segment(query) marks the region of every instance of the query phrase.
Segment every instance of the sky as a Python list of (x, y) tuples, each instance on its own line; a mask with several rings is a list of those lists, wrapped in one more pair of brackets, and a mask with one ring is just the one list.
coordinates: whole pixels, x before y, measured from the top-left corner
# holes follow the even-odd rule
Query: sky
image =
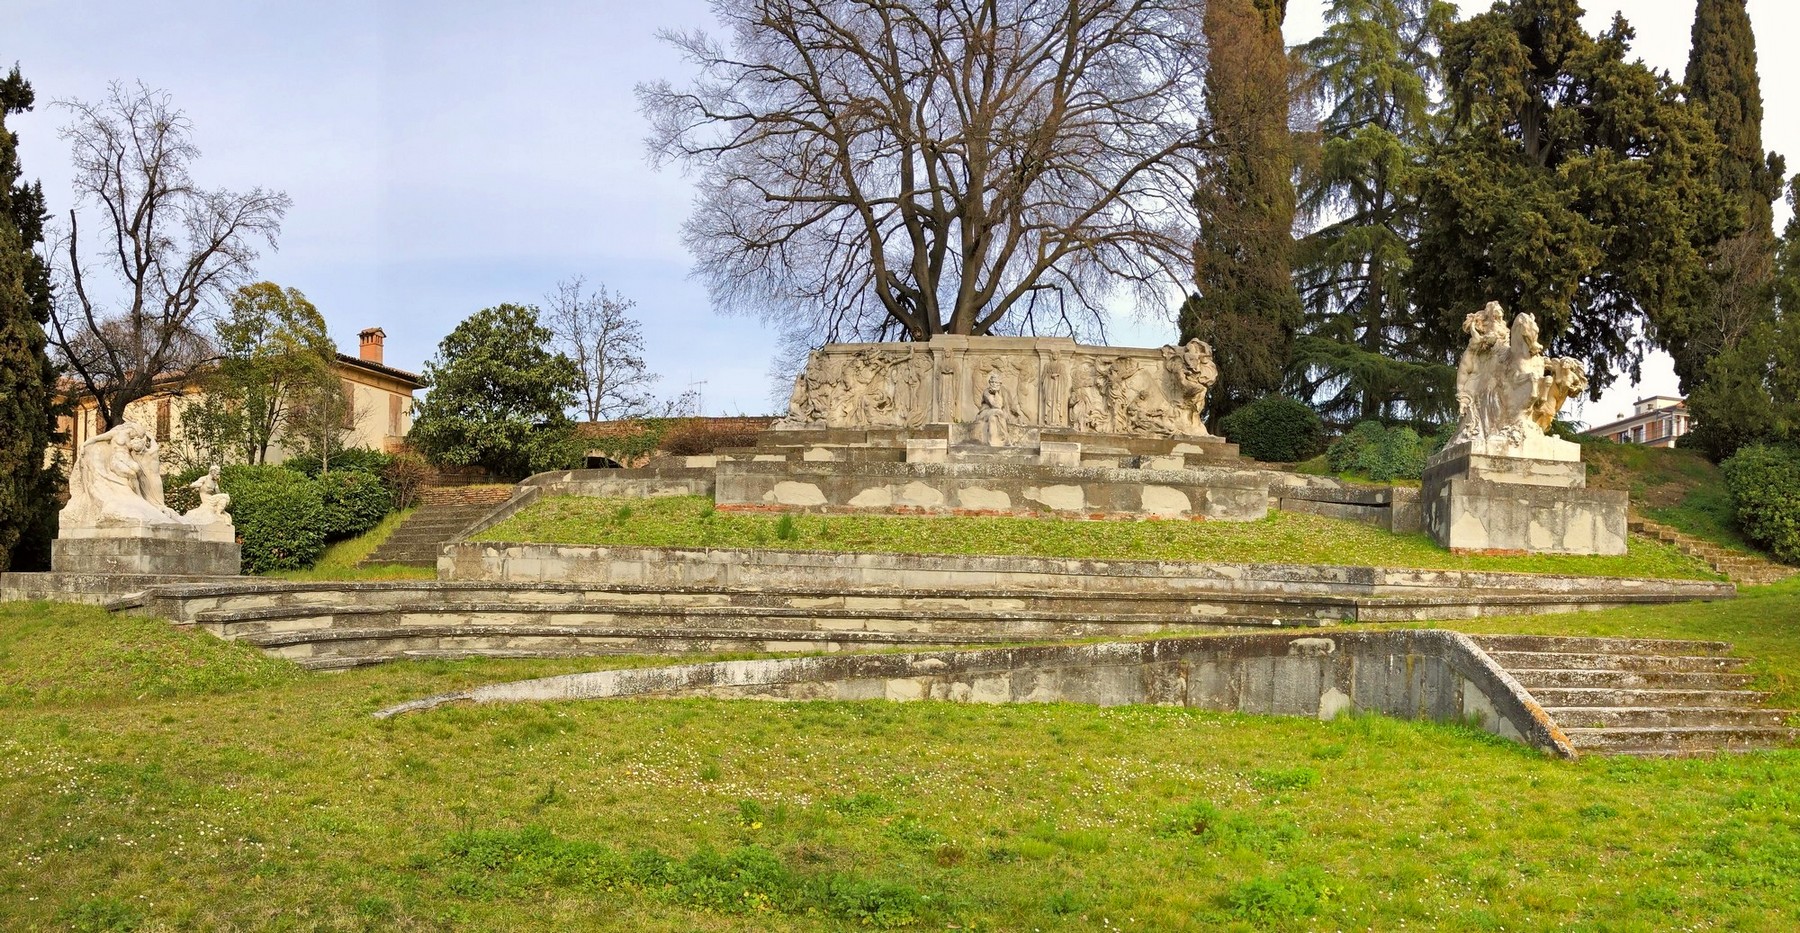
[[(41, 179), (52, 214), (65, 217), (71, 206), (68, 147), (56, 134), (69, 117), (53, 100), (101, 98), (113, 79), (164, 89), (190, 118), (201, 153), (192, 174), (203, 187), (282, 189), (294, 200), (277, 249), (257, 262), (258, 277), (300, 289), (320, 308), (341, 348), (352, 353), (362, 327), (384, 327), (387, 364), (416, 371), (458, 320), (501, 302), (538, 303), (562, 279), (581, 274), (636, 301), (650, 366), (665, 397), (694, 389), (708, 415), (771, 412), (769, 364), (777, 349), (775, 334), (759, 319), (714, 314), (679, 237), (694, 191), (679, 171), (649, 166), (633, 88), (638, 82), (689, 79), (693, 71), (654, 36), (658, 29), (717, 28), (706, 0), (521, 0), (511, 3), (422, 0), (166, 0), (157, 4), (111, 0), (0, 0), (8, 26), (0, 40), (0, 64), (16, 61), (37, 92), (37, 109), (12, 119), (26, 176)], [(1800, 59), (1775, 53), (1800, 27), (1800, 5), (1792, 0), (1749, 0), (1761, 56), (1765, 144), (1800, 166)], [(1633, 54), (1679, 78), (1685, 67), (1695, 0), (1588, 0), (1588, 26), (1598, 30), (1621, 11), (1638, 31)], [(1641, 386), (1621, 382), (1600, 399), (1565, 413), (1593, 424), (1612, 419), (1639, 397), (1677, 390), (1666, 355), (1648, 362)], [(1126, 313), (1109, 330), (1114, 345), (1155, 346), (1175, 339), (1169, 318)], [(1290, 0), (1286, 39), (1299, 43), (1319, 33), (1325, 0)]]

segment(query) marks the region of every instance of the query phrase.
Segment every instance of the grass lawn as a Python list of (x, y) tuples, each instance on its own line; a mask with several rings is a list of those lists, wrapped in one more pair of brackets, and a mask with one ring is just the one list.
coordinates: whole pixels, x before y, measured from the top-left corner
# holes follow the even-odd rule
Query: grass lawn
[(360, 536), (331, 544), (313, 566), (304, 570), (279, 571), (266, 575), (272, 578), (307, 581), (422, 579), (435, 579), (435, 569), (393, 564), (378, 564), (366, 565), (359, 563), (384, 542), (414, 510), (406, 509), (388, 514), (374, 527)]
[(1661, 543), (1633, 537), (1624, 556), (1461, 556), (1450, 553), (1423, 534), (1397, 535), (1360, 523), (1292, 512), (1272, 511), (1266, 519), (1254, 522), (1161, 521), (1072, 521), (1044, 518), (815, 515), (719, 511), (705, 498), (610, 499), (583, 497), (548, 497), (476, 536), (476, 540), (579, 544), (702, 547), (756, 547), (843, 551), (1363, 565), (1466, 570), (1492, 570), (1613, 576), (1718, 579), (1708, 567)]
[[(1554, 760), (1468, 729), (1359, 716), (1326, 723), (1163, 708), (651, 700), (451, 708), (379, 722), (367, 714), (394, 701), (483, 682), (668, 659), (408, 662), (338, 674), (312, 674), (211, 637), (82, 606), (0, 603), (0, 918), (5, 929), (826, 930), (867, 927), (1003, 930), (1430, 930), (1788, 930), (1800, 925), (1800, 751), (1688, 761)], [(1800, 584), (1756, 590), (1736, 602), (1479, 623), (1481, 629), (1727, 637), (1762, 657), (1757, 671), (1792, 704), (1800, 668)]]

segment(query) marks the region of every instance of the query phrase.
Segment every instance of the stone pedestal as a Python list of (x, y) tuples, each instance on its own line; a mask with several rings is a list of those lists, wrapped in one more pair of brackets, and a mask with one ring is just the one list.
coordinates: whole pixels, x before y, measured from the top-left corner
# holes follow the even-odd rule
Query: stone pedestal
[(227, 576), (241, 573), (241, 550), (231, 525), (222, 523), (209, 525), (154, 525), (131, 528), (63, 528), (52, 545), (52, 570), (64, 573), (94, 573)]
[(1587, 490), (1578, 445), (1552, 438), (1541, 438), (1529, 452), (1540, 456), (1504, 456), (1481, 452), (1467, 443), (1451, 445), (1427, 461), (1420, 497), (1424, 528), (1437, 542), (1455, 550), (1580, 554), (1622, 554), (1626, 552), (1628, 495), (1623, 491)]

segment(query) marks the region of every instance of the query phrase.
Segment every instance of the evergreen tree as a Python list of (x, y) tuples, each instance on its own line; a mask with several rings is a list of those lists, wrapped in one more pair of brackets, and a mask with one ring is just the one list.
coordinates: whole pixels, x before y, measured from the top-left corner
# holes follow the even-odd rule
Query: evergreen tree
[(1686, 77), (1689, 101), (1704, 112), (1722, 146), (1717, 171), (1719, 183), (1742, 216), (1732, 235), (1709, 255), (1710, 274), (1703, 297), (1663, 324), (1663, 342), (1670, 348), (1695, 421), (1695, 443), (1719, 460), (1773, 428), (1773, 400), (1762, 391), (1776, 334), (1772, 285), (1776, 247), (1772, 205), (1779, 192), (1784, 159), (1761, 148), (1762, 103), (1754, 35), (1743, 0), (1698, 0)]
[(0, 570), (41, 562), (50, 535), (54, 533), (55, 473), (44, 467), (46, 452), (54, 437), (53, 391), (56, 374), (44, 350), (51, 295), (47, 268), (33, 247), (42, 241), (45, 212), (41, 185), (22, 182), (16, 135), (5, 127), (7, 115), (31, 110), (35, 94), (15, 66), (0, 84)]
[(1319, 37), (1295, 50), (1304, 71), (1301, 87), (1323, 106), (1318, 156), (1302, 173), (1299, 209), (1317, 225), (1298, 245), (1295, 273), (1307, 320), (1295, 343), (1291, 391), (1340, 424), (1367, 419), (1433, 419), (1452, 414), (1453, 368), (1420, 346), (1416, 313), (1405, 280), (1418, 223), (1417, 170), (1431, 142), (1438, 75), (1437, 45), (1444, 29), (1454, 18), (1454, 7), (1441, 0), (1333, 0), (1326, 12), (1327, 27)]
[(1199, 338), (1212, 344), (1220, 375), (1211, 393), (1211, 420), (1278, 389), (1302, 308), (1292, 280), (1295, 144), (1288, 125), (1290, 68), (1281, 33), (1286, 0), (1212, 0), (1205, 6), (1204, 27), (1211, 56), (1205, 82), (1208, 117), (1207, 148), (1194, 202), (1202, 222), (1195, 247), (1195, 290), (1179, 314), (1180, 340)]
[(1704, 293), (1707, 254), (1729, 231), (1735, 214), (1716, 182), (1718, 144), (1705, 120), (1679, 98), (1677, 87), (1640, 61), (1627, 61), (1633, 32), (1621, 16), (1597, 37), (1584, 32), (1576, 0), (1512, 0), (1446, 30), (1444, 60), (1452, 109), (1452, 134), (1429, 155), (1421, 191), (1423, 218), (1411, 279), (1413, 293), (1431, 326), (1429, 335), (1448, 355), (1462, 344), (1462, 317), (1492, 299), (1514, 312), (1532, 312), (1554, 353), (1584, 360), (1596, 396), (1620, 369), (1635, 376), (1647, 345), (1645, 330), (1659, 335)]
[(516, 480), (536, 471), (566, 466), (571, 425), (564, 411), (572, 406), (579, 373), (563, 354), (550, 352), (553, 333), (540, 324), (536, 307), (505, 304), (478, 312), (459, 324), (440, 344), (437, 357), (426, 363), (424, 375), (431, 391), (419, 405), (411, 437), (424, 454), (438, 463), (484, 466), (503, 479)]

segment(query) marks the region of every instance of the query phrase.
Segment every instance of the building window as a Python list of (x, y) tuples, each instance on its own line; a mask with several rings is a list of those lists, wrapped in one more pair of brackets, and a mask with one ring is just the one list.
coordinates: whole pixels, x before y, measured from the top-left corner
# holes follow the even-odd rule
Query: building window
[(171, 434), (172, 408), (172, 399), (165, 398), (157, 401), (155, 421), (155, 438), (160, 443), (168, 444)]
[(344, 407), (341, 426), (345, 430), (354, 429), (356, 418), (355, 385), (347, 380), (342, 380), (342, 390), (344, 398)]

